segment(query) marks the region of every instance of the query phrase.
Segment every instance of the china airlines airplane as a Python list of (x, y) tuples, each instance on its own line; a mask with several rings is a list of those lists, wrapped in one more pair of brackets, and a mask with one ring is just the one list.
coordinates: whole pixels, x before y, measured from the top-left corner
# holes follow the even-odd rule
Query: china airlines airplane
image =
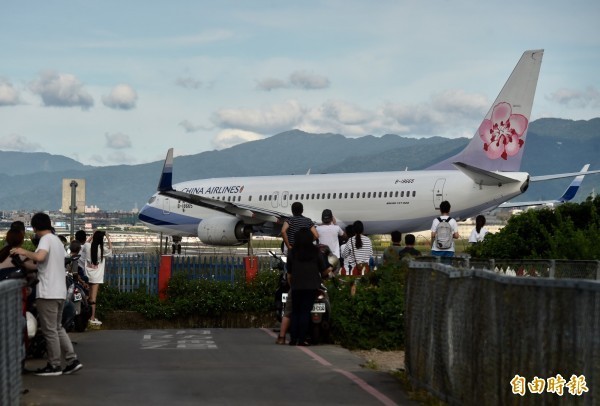
[[(563, 194), (558, 199), (550, 200), (507, 202), (500, 204), (497, 208), (529, 207), (542, 206), (550, 207), (571, 201), (575, 196), (581, 185), (585, 176), (584, 174), (575, 177)], [(586, 164), (581, 170), (582, 174), (588, 171), (590, 164)]]
[(172, 185), (173, 150), (169, 148), (157, 191), (139, 213), (139, 219), (151, 229), (171, 235), (198, 236), (203, 243), (214, 245), (232, 245), (246, 243), (252, 234), (278, 236), (285, 219), (291, 216), (291, 204), (297, 200), (303, 203), (304, 215), (314, 220), (320, 220), (322, 209), (331, 209), (339, 225), (344, 226), (360, 219), (364, 224), (366, 234), (384, 234), (393, 231), (410, 232), (429, 228), (433, 218), (439, 214), (439, 204), (447, 199), (452, 205), (451, 215), (458, 221), (489, 210), (525, 192), (530, 182), (581, 175), (579, 172), (535, 177), (519, 171), (524, 148), (527, 144), (526, 136), (543, 54), (543, 50), (531, 50), (524, 53), (470, 142), (463, 151), (425, 170), (414, 171), (243, 177), (192, 180)]

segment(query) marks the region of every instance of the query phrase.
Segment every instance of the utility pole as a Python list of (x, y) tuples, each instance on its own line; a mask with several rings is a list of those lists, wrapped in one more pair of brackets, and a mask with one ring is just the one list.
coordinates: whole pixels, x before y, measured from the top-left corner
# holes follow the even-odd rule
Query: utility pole
[(70, 226), (70, 238), (71, 242), (74, 238), (74, 236), (75, 230), (74, 232), (75, 224), (75, 213), (77, 209), (76, 202), (76, 189), (78, 185), (78, 183), (74, 180), (73, 179), (70, 183), (71, 191), (71, 204), (69, 208), (70, 208), (71, 217)]

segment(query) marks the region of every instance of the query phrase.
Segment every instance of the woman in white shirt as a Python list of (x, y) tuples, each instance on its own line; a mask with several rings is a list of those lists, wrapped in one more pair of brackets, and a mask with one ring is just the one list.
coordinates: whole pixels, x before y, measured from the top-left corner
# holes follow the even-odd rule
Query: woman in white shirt
[[(100, 230), (96, 230), (91, 237), (89, 237), (84, 247), (86, 253), (85, 266), (85, 273), (89, 280), (90, 290), (90, 296), (89, 301), (92, 311), (89, 323), (98, 326), (102, 324), (96, 317), (95, 311), (96, 309), (96, 300), (100, 284), (104, 283), (105, 259), (112, 255), (112, 244), (109, 235)], [(108, 244), (108, 249), (104, 248), (104, 237), (106, 237)]]
[(364, 231), (364, 224), (360, 221), (355, 221), (353, 225), (353, 230), (356, 234), (345, 244), (342, 254), (345, 264), (351, 272), (352, 275), (360, 275), (369, 272), (368, 264), (373, 253), (372, 245), (370, 239), (362, 234)]
[(476, 225), (473, 229), (470, 235), (469, 239), (469, 243), (474, 244), (483, 241), (485, 236), (489, 231), (484, 227), (486, 223), (486, 218), (482, 215), (478, 215), (476, 218)]

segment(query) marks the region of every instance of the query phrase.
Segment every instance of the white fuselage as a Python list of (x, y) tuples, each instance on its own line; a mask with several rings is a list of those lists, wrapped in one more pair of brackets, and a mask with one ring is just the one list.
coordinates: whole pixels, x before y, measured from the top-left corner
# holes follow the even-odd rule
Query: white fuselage
[[(436, 170), (431, 171), (374, 172), (366, 173), (275, 176), (221, 178), (189, 181), (175, 184), (173, 189), (205, 197), (268, 210), (291, 215), (291, 204), (299, 200), (304, 206), (304, 215), (318, 222), (323, 209), (331, 209), (339, 225), (344, 226), (360, 219), (364, 224), (366, 234), (384, 234), (395, 230), (406, 232), (428, 229), (434, 217), (439, 215), (439, 204), (446, 199), (451, 203), (451, 216), (460, 220), (490, 209), (522, 193), (522, 188), (529, 175), (520, 171), (502, 174), (519, 181), (502, 185), (486, 186), (479, 185), (459, 170)], [(176, 199), (156, 194), (142, 210), (140, 218), (153, 229), (171, 234), (196, 235), (198, 224), (204, 219), (227, 214), (180, 201)], [(151, 222), (144, 220), (144, 214), (156, 220)]]

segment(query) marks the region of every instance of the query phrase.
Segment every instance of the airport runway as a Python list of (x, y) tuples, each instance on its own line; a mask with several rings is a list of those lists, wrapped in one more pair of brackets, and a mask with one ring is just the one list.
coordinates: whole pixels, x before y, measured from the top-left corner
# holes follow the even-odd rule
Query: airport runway
[[(360, 366), (363, 360), (339, 346), (329, 345), (298, 347), (275, 345), (275, 333), (265, 329), (184, 329), (178, 330), (102, 330), (71, 334), (75, 347), (84, 368), (73, 375), (52, 377), (40, 377), (30, 374), (23, 375), (23, 388), (28, 392), (22, 396), (22, 405), (200, 405), (304, 405), (308, 404), (331, 405), (377, 405), (412, 404), (396, 379), (388, 373), (366, 369)], [(28, 360), (25, 367), (33, 369), (43, 365), (44, 360)]]

